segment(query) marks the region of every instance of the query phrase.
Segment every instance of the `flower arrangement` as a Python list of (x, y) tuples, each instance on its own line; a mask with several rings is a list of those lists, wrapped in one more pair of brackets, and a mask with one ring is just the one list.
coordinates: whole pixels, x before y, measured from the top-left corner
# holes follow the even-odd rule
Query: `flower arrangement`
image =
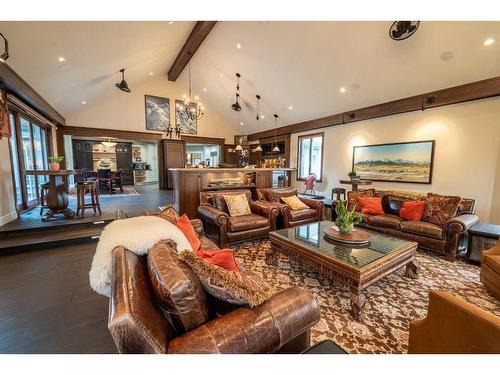
[(99, 162), (99, 168), (104, 169), (109, 169), (111, 166), (111, 160), (106, 158), (101, 158)]
[(335, 209), (337, 216), (335, 223), (342, 234), (349, 233), (353, 228), (355, 226), (353, 225), (361, 223), (362, 219), (361, 215), (355, 211), (354, 207), (350, 212), (346, 206), (346, 201), (340, 200), (337, 204)]

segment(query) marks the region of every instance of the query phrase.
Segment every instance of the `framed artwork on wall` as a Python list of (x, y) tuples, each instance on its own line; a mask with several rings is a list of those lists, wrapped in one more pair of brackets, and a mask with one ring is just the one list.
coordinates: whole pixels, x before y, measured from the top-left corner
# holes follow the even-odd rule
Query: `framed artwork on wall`
[(145, 108), (146, 130), (161, 131), (166, 131), (170, 124), (170, 103), (168, 98), (164, 98), (150, 95), (145, 95)]
[(352, 169), (362, 179), (375, 181), (396, 182), (430, 184), (432, 179), (434, 152), (435, 140), (423, 141), (357, 146), (353, 146), (353, 162)]
[(184, 102), (180, 100), (176, 100), (175, 111), (176, 127), (180, 128), (182, 134), (192, 134), (197, 135), (197, 119), (192, 120), (185, 111), (184, 106)]

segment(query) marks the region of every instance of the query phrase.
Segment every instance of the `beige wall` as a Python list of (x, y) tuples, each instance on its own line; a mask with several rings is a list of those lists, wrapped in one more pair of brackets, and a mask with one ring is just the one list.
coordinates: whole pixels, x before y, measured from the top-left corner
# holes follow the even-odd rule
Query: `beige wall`
[[(499, 150), (500, 146), (500, 97), (456, 105), (359, 122), (355, 124), (331, 127), (320, 130), (325, 132), (323, 171), (323, 182), (317, 184), (317, 189), (330, 197), (331, 189), (340, 186), (338, 180), (346, 177), (347, 172), (351, 170), (353, 146), (358, 145), (400, 142), (419, 140), (436, 140), (433, 179), (432, 185), (421, 184), (373, 182), (376, 189), (427, 191), (445, 194), (452, 194), (477, 199), (477, 212), (482, 222), (488, 222), (490, 217), (500, 224), (499, 202), (500, 186)], [(297, 139), (299, 135), (316, 132), (312, 131), (291, 135), (291, 165), (296, 168), (297, 154)], [(296, 186), (303, 189), (303, 181), (292, 181)]]
[[(174, 108), (176, 99), (181, 100), (183, 94), (188, 92), (185, 82), (179, 83), (169, 82), (166, 77), (151, 78), (150, 80), (139, 86), (131, 87), (132, 93), (124, 93), (113, 87), (109, 89), (114, 91), (112, 96), (102, 101), (95, 103), (89, 99), (87, 104), (82, 106), (80, 111), (66, 115), (66, 123), (71, 126), (80, 126), (145, 132), (145, 117), (144, 94), (170, 98), (170, 112), (171, 124), (175, 127), (175, 112)], [(198, 136), (225, 138), (227, 143), (233, 143), (233, 137), (239, 131), (238, 127), (225, 121), (208, 103), (204, 103), (206, 108), (205, 115), (198, 122)]]
[[(493, 192), (492, 198), (491, 213), (490, 222), (493, 223), (500, 224), (500, 147), (499, 147), (497, 160), (496, 173), (496, 177)], [(500, 128), (500, 123), (499, 126)]]
[(0, 226), (16, 218), (17, 217), (15, 208), (14, 197), (14, 192), (12, 178), (10, 158), (8, 138), (4, 138), (0, 140), (0, 155), (2, 156), (0, 159)]

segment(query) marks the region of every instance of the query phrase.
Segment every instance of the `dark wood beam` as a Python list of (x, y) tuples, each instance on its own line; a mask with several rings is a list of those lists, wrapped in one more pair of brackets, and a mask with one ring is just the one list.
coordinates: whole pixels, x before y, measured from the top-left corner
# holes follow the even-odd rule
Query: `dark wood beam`
[(500, 96), (500, 76), (484, 80), (474, 82), (439, 90), (376, 105), (357, 109), (282, 127), (248, 135), (248, 140), (252, 141), (276, 135), (282, 135), (323, 128), (325, 127), (345, 124), (387, 116), (431, 108), (455, 104), (492, 97)]
[[(64, 135), (69, 135), (83, 137), (107, 137), (111, 138), (132, 140), (141, 141), (158, 141), (162, 139), (162, 134), (142, 132), (120, 130), (110, 129), (94, 128), (73, 126), (66, 126), (58, 128), (57, 135), (61, 134), (61, 138)], [(58, 150), (62, 150), (59, 147)]]
[(0, 82), (5, 90), (19, 99), (50, 120), (60, 125), (65, 125), (65, 118), (60, 114), (39, 94), (20, 76), (5, 62), (0, 62)]
[(171, 67), (168, 73), (168, 81), (175, 81), (189, 62), (192, 57), (217, 22), (218, 21), (197, 21), (192, 31), (178, 55)]

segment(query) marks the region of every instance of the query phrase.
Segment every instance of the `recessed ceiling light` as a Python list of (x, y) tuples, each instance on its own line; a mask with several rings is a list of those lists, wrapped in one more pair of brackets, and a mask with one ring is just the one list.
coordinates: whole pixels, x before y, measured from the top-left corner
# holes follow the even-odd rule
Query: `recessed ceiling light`
[(207, 92), (207, 89), (205, 88), (202, 89), (204, 90), (202, 91)]
[(82, 101), (81, 104), (84, 105), (86, 104), (86, 101)]
[(173, 21), (169, 21), (169, 24), (173, 24), (175, 22)]
[(484, 39), (483, 46), (491, 46), (493, 43), (494, 45), (495, 39), (491, 38), (487, 38), (485, 41)]
[(293, 109), (293, 106), (289, 105), (291, 106), (288, 106), (288, 109), (291, 110)]
[(59, 57), (58, 60), (58, 61), (62, 63), (66, 61), (67, 60), (63, 57)]
[(223, 73), (220, 73), (219, 76), (222, 77), (223, 77)]
[(346, 92), (346, 88), (345, 87), (341, 87), (339, 91), (342, 93), (345, 93)]
[(150, 72), (149, 75), (152, 76), (154, 75), (154, 72)]
[(263, 119), (264, 117), (264, 115), (259, 116)]
[(241, 49), (242, 47), (240, 43), (237, 43), (236, 46), (238, 49)]
[(240, 122), (240, 126), (243, 126), (245, 124), (242, 122)]

